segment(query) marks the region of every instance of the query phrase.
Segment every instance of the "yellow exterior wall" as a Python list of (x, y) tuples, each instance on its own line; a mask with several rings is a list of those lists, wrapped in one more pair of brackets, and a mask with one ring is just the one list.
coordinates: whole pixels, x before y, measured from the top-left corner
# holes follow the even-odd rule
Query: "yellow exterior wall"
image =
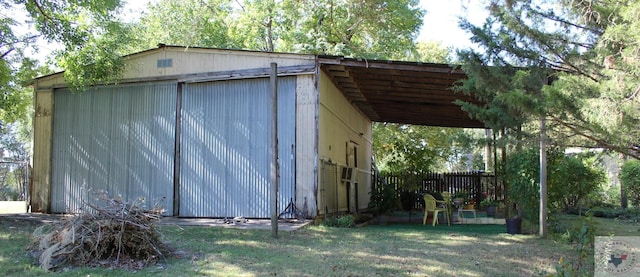
[(54, 101), (53, 98), (53, 90), (39, 90), (35, 92), (35, 111), (33, 123), (34, 132), (33, 145), (33, 165), (31, 191), (31, 211), (36, 212), (49, 212), (50, 206), (50, 194), (51, 182), (50, 178), (52, 145), (52, 117)]
[[(347, 146), (350, 141), (357, 145), (357, 161), (358, 165), (357, 172), (357, 210), (365, 209), (368, 205), (371, 180), (372, 125), (371, 121), (346, 99), (325, 74), (321, 72), (320, 77), (319, 137), (318, 150), (320, 168), (323, 163), (329, 162), (338, 166), (326, 168), (326, 170), (338, 169), (335, 175), (319, 172), (318, 187), (319, 210), (322, 215), (326, 209), (330, 212), (345, 212), (350, 210), (347, 204), (347, 186), (340, 181), (341, 168), (347, 165)], [(327, 184), (335, 184), (337, 181), (337, 192), (323, 186)], [(334, 175), (337, 180), (323, 180), (323, 174), (332, 179)], [(355, 187), (351, 187), (349, 194), (355, 195)], [(329, 199), (337, 196), (337, 211), (335, 200)], [(325, 190), (332, 192), (325, 194)], [(324, 207), (327, 205), (335, 207)]]
[[(136, 62), (133, 62), (128, 65), (124, 73), (123, 78), (138, 78), (192, 74), (207, 72), (229, 71), (260, 68), (270, 68), (270, 62), (277, 62), (279, 68), (290, 66), (305, 65), (311, 65), (315, 64), (315, 57), (312, 55), (304, 55), (242, 51), (208, 49), (172, 47), (160, 48), (160, 51), (149, 51), (134, 55), (129, 59)], [(172, 67), (157, 68), (157, 59), (172, 59)]]
[[(160, 79), (164, 77), (176, 79), (202, 78), (206, 73), (217, 72), (238, 71), (250, 69), (270, 69), (270, 62), (276, 62), (279, 68), (295, 66), (315, 66), (315, 55), (308, 55), (277, 53), (270, 53), (247, 51), (212, 49), (173, 47), (164, 47), (138, 53), (125, 57), (125, 69), (120, 82), (145, 81), (149, 79)], [(66, 87), (62, 72), (37, 79), (36, 86), (40, 88), (53, 88)], [(158, 60), (171, 59), (171, 67), (158, 67)]]

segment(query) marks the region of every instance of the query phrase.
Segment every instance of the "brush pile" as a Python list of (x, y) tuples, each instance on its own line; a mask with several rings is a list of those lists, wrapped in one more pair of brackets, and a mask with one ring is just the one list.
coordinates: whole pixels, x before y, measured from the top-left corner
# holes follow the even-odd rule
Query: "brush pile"
[(100, 207), (87, 204), (93, 212), (85, 212), (51, 225), (44, 225), (34, 231), (35, 240), (31, 248), (33, 256), (38, 258), (40, 267), (46, 270), (54, 270), (72, 266), (84, 266), (139, 269), (166, 257), (173, 251), (160, 240), (160, 235), (154, 227), (154, 223), (160, 218), (159, 212), (146, 211), (139, 207), (140, 201), (129, 204), (120, 200), (106, 199), (107, 205)]

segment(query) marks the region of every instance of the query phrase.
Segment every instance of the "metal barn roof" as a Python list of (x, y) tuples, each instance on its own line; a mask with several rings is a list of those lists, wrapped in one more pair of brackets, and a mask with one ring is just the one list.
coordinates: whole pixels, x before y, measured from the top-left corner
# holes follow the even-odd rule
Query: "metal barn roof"
[(319, 56), (318, 61), (322, 70), (329, 75), (332, 81), (344, 94), (347, 98), (373, 121), (447, 127), (484, 128), (484, 124), (477, 120), (471, 119), (467, 112), (462, 111), (460, 106), (453, 103), (457, 99), (474, 103), (478, 103), (475, 97), (453, 92), (452, 87), (457, 82), (467, 77), (461, 69), (451, 65), (439, 64), (353, 59), (334, 56)]

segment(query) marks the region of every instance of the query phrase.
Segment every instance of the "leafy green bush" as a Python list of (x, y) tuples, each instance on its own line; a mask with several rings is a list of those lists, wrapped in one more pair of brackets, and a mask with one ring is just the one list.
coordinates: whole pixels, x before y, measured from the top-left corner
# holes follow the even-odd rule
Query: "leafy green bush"
[(589, 210), (589, 211), (592, 215), (596, 217), (609, 218), (617, 218), (625, 214), (626, 213), (625, 209), (620, 208), (600, 207), (594, 207), (590, 209)]
[(536, 148), (529, 148), (521, 151), (512, 153), (508, 158), (508, 162), (505, 167), (505, 173), (509, 186), (508, 191), (509, 199), (518, 205), (519, 211), (525, 219), (532, 220), (537, 219), (537, 215), (539, 208), (539, 160)]
[[(596, 191), (605, 180), (604, 170), (595, 166), (595, 160), (580, 156), (567, 156), (559, 149), (550, 149), (547, 153), (547, 176), (548, 204), (550, 209), (561, 209), (566, 210), (576, 206)], [(511, 154), (505, 167), (505, 174), (509, 184), (509, 196), (518, 206), (524, 218), (534, 222), (538, 220), (539, 202), (539, 152), (537, 148), (531, 147)]]
[(569, 214), (574, 214), (578, 215), (585, 214), (590, 214), (595, 217), (608, 218), (615, 218), (637, 222), (640, 222), (640, 207), (630, 208), (624, 209), (620, 207), (615, 207), (612, 205), (606, 203), (601, 206), (596, 206), (589, 209), (580, 210), (576, 208), (569, 209), (567, 212)]
[(594, 239), (597, 228), (597, 222), (594, 221), (591, 215), (585, 217), (581, 217), (577, 222), (574, 222), (570, 229), (567, 230), (563, 237), (575, 245), (575, 249), (579, 256), (579, 259), (574, 263), (561, 259), (559, 264), (556, 267), (556, 273), (552, 276), (587, 276), (594, 272), (588, 269), (592, 267), (587, 266), (588, 263), (592, 263)]
[(373, 215), (378, 215), (392, 212), (396, 210), (398, 205), (397, 204), (398, 195), (397, 194), (394, 187), (392, 185), (384, 184), (379, 184), (371, 191), (370, 196), (369, 209), (375, 214)]
[(353, 216), (351, 215), (342, 215), (340, 216), (331, 216), (326, 218), (324, 222), (324, 225), (329, 227), (350, 228), (355, 226), (355, 220)]
[(627, 160), (623, 165), (619, 177), (622, 185), (627, 193), (627, 197), (631, 201), (633, 205), (638, 206), (640, 203), (640, 160)]
[(555, 155), (549, 168), (550, 173), (548, 177), (549, 189), (549, 201), (557, 207), (565, 210), (579, 205), (581, 201), (590, 200), (589, 202), (597, 201), (600, 199), (594, 199), (601, 186), (606, 180), (606, 176), (603, 169), (597, 167), (595, 159), (587, 156), (575, 156)]

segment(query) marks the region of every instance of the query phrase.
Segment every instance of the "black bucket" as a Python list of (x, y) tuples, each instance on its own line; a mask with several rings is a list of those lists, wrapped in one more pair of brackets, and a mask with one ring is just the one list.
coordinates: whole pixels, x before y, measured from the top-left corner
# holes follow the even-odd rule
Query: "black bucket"
[(521, 218), (517, 217), (519, 218), (514, 218), (506, 219), (506, 223), (507, 233), (512, 234), (521, 234), (522, 232), (521, 228), (522, 222), (522, 218)]

